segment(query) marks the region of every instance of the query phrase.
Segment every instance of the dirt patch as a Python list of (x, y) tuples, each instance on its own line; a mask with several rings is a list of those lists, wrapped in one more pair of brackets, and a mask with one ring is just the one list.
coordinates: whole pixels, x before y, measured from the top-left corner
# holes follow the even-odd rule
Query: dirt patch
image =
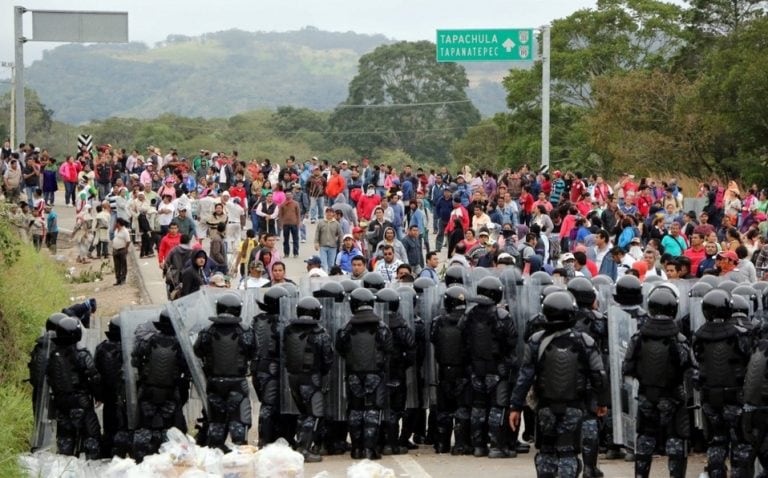
[[(128, 274), (126, 283), (120, 286), (113, 285), (116, 279), (113, 270), (113, 264), (111, 256), (105, 259), (91, 259), (92, 263), (82, 264), (77, 262), (77, 247), (65, 237), (59, 239), (55, 260), (65, 267), (68, 280), (71, 281), (71, 300), (73, 304), (91, 297), (96, 298), (98, 305), (97, 315), (102, 321), (102, 330), (104, 330), (110, 318), (126, 307), (142, 303), (139, 286), (139, 278), (135, 267), (130, 259), (128, 263)], [(40, 253), (49, 253), (45, 248)]]

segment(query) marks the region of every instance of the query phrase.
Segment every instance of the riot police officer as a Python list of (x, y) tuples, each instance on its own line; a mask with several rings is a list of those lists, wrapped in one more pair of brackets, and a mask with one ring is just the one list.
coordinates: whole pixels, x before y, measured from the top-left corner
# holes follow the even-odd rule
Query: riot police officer
[[(589, 279), (582, 277), (575, 277), (568, 282), (567, 289), (575, 298), (578, 309), (576, 313), (576, 322), (573, 329), (588, 334), (594, 340), (603, 360), (604, 367), (607, 375), (607, 351), (608, 337), (607, 322), (604, 316), (596, 310), (597, 292)], [(597, 466), (599, 446), (599, 435), (598, 418), (596, 414), (597, 402), (596, 397), (590, 395), (589, 404), (582, 426), (582, 457), (584, 464), (584, 478), (595, 478), (605, 476)]]
[(711, 478), (725, 477), (727, 473), (726, 457), (730, 456), (734, 476), (751, 476), (751, 447), (744, 437), (741, 422), (741, 415), (743, 402), (742, 395), (746, 367), (750, 357), (750, 340), (747, 330), (731, 321), (732, 307), (730, 293), (720, 289), (713, 289), (705, 295), (702, 301), (702, 311), (706, 322), (695, 333), (692, 346), (695, 359), (699, 366), (694, 372), (694, 386), (701, 391), (702, 410), (706, 423), (708, 447), (707, 452), (707, 470)]
[(382, 289), (386, 286), (386, 282), (384, 278), (380, 273), (376, 272), (368, 272), (363, 276), (362, 283), (362, 287), (366, 288), (370, 290), (374, 293)]
[(527, 343), (523, 363), (510, 400), (511, 412), (509, 420), (511, 428), (517, 429), (529, 389), (534, 386), (538, 400), (536, 429), (536, 442), (538, 450), (535, 460), (538, 477), (549, 477), (572, 478), (578, 476), (581, 466), (578, 456), (581, 423), (585, 415), (586, 403), (590, 389), (597, 397), (597, 416), (606, 414), (606, 379), (601, 357), (594, 341), (589, 335), (573, 329), (576, 318), (577, 305), (572, 295), (564, 291), (551, 294), (543, 301), (542, 311), (548, 322), (546, 329), (533, 335)]
[(103, 422), (102, 451), (105, 458), (116, 456), (125, 457), (130, 451), (132, 437), (127, 425), (125, 387), (123, 377), (123, 355), (121, 335), (121, 321), (119, 317), (115, 317), (108, 323), (108, 329), (105, 334), (107, 338), (96, 347), (94, 359), (96, 367), (102, 377), (103, 391), (101, 398), (103, 405)]
[(360, 287), (350, 294), (351, 319), (337, 334), (337, 351), (346, 361), (346, 380), (348, 392), (348, 422), (349, 432), (352, 443), (352, 458), (379, 459), (380, 455), (377, 450), (379, 430), (382, 412), (386, 399), (386, 367), (393, 350), (391, 331), (373, 311), (375, 298), (370, 290)]
[(216, 447), (226, 451), (225, 442), (228, 434), (235, 445), (247, 444), (247, 434), (252, 422), (247, 380), (248, 364), (255, 350), (253, 335), (241, 327), (242, 302), (240, 296), (234, 293), (227, 293), (216, 300), (216, 316), (210, 318), (211, 324), (199, 333), (193, 348), (195, 355), (201, 359), (207, 381), (206, 392), (209, 415), (205, 446)]
[(623, 375), (636, 378), (639, 384), (635, 472), (636, 478), (648, 478), (659, 434), (666, 437), (666, 453), (668, 457), (669, 477), (684, 478), (687, 464), (686, 443), (690, 429), (686, 404), (687, 399), (684, 381), (684, 377), (691, 365), (690, 350), (685, 337), (679, 330), (674, 320), (678, 310), (678, 298), (672, 289), (662, 285), (653, 289), (647, 298), (650, 317), (632, 338), (628, 347), (623, 364)]
[(78, 318), (66, 317), (58, 321), (55, 332), (56, 336), (52, 339), (54, 346), (47, 364), (47, 378), (53, 394), (53, 403), (57, 419), (56, 442), (58, 453), (65, 455), (76, 456), (82, 451), (88, 459), (98, 459), (100, 454), (100, 426), (94, 410), (94, 398), (101, 395), (101, 378), (96, 368), (90, 352), (76, 346), (82, 337), (82, 326)]
[(254, 335), (256, 348), (255, 357), (251, 367), (254, 388), (260, 402), (258, 429), (258, 441), (260, 448), (273, 442), (280, 436), (279, 420), (280, 416), (280, 333), (279, 329), (280, 299), (288, 296), (288, 292), (281, 286), (273, 286), (267, 290), (262, 300), (258, 305), (262, 312), (254, 317), (251, 329)]
[[(768, 469), (768, 339), (760, 339), (755, 345), (746, 370), (744, 385), (744, 409), (742, 418), (745, 437), (750, 444), (759, 462), (764, 470)], [(759, 477), (764, 478), (765, 472), (759, 475)]]
[(138, 371), (137, 387), (139, 416), (137, 429), (133, 438), (133, 452), (137, 461), (141, 461), (147, 455), (156, 453), (166, 438), (166, 431), (174, 426), (185, 433), (187, 428), (182, 409), (188, 398), (189, 390), (189, 373), (187, 364), (167, 310), (163, 310), (160, 314), (158, 320), (153, 322), (157, 331), (143, 339), (137, 339), (132, 355), (132, 364)]
[(327, 376), (333, 363), (333, 351), (329, 335), (320, 324), (322, 306), (315, 297), (304, 297), (297, 304), (297, 319), (292, 319), (287, 325), (283, 334), (283, 349), (291, 394), (300, 413), (298, 418), (297, 449), (304, 457), (305, 462), (320, 462), (323, 458), (312, 450), (313, 443), (319, 444), (317, 433), (319, 422), (324, 416), (324, 399), (323, 394)]
[[(517, 451), (509, 449), (509, 439), (506, 428), (510, 388), (515, 379), (517, 370), (516, 344), (517, 340), (517, 330), (507, 311), (498, 307), (503, 295), (503, 287), (498, 278), (489, 276), (479, 280), (476, 287), (477, 296), (471, 300), (477, 304), (466, 313), (466, 339), (465, 348), (469, 355), (472, 391), (472, 405), (470, 417), (470, 430), (474, 456), (478, 457), (487, 456), (491, 458), (506, 458), (515, 456)], [(488, 441), (485, 436), (486, 428), (488, 432)], [(490, 441), (490, 451), (486, 444)]]
[[(435, 357), (438, 367), (438, 377), (436, 419), (437, 429), (435, 447), (436, 453), (446, 453), (450, 451), (452, 455), (461, 455), (473, 453), (470, 444), (470, 410), (472, 395), (468, 365), (469, 359), (465, 346), (466, 340), (463, 318), (467, 305), (467, 292), (462, 286), (450, 286), (443, 295), (443, 306), (446, 313), (434, 318), (430, 332), (430, 340), (433, 344)], [(450, 448), (452, 433), (456, 439), (453, 449)]]
[(50, 341), (50, 337), (55, 331), (60, 321), (68, 316), (62, 313), (54, 313), (46, 320), (45, 327), (45, 333), (36, 339), (34, 347), (30, 354), (30, 360), (28, 364), (29, 374), (29, 382), (33, 389), (32, 393), (33, 403), (33, 412), (36, 420), (41, 420), (45, 417), (38, 417), (40, 402), (42, 398), (44, 381), (49, 357), (52, 345)]
[(406, 370), (415, 365), (416, 353), (416, 346), (413, 332), (410, 325), (399, 312), (401, 297), (394, 289), (386, 288), (376, 291), (376, 301), (384, 304), (385, 323), (391, 331), (393, 350), (388, 364), (387, 377), (387, 385), (389, 397), (389, 410), (383, 423), (384, 435), (383, 455), (406, 454), (409, 449), (400, 446), (400, 421), (404, 418), (408, 388), (409, 385), (416, 385), (406, 383)]

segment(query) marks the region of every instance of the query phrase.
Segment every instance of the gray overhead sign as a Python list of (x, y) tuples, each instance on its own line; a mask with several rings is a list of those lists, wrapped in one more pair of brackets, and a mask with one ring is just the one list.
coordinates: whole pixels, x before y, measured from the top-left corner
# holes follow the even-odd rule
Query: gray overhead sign
[(100, 42), (108, 42), (121, 43), (128, 42), (128, 12), (67, 11), (41, 10), (29, 10), (32, 14), (33, 37), (30, 41), (79, 42), (85, 43)]

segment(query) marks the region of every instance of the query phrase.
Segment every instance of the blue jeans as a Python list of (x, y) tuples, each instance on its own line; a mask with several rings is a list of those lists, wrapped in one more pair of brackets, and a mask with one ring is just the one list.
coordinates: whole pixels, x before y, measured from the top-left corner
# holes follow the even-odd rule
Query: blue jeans
[(33, 201), (34, 193), (38, 187), (36, 186), (25, 186), (24, 188), (26, 196), (27, 196), (27, 201), (30, 208), (34, 207)]
[(325, 199), (324, 195), (320, 197), (310, 197), (310, 217), (311, 221), (315, 221), (324, 218)]
[(75, 196), (76, 192), (76, 187), (77, 183), (75, 182), (64, 181), (65, 191), (65, 204), (71, 204), (74, 206), (76, 202)]
[(327, 272), (329, 272), (331, 267), (335, 264), (335, 260), (337, 252), (337, 247), (321, 246), (319, 252), (322, 268)]
[(306, 241), (307, 235), (307, 229), (304, 221), (303, 219), (299, 228), (300, 237), (302, 241)]
[(293, 241), (293, 254), (298, 257), (299, 251), (299, 246), (298, 225), (283, 225), (283, 253), (284, 257), (289, 257), (290, 247), (289, 240), (292, 235)]
[(254, 232), (256, 237), (258, 238), (259, 232), (259, 218), (255, 211), (251, 211), (250, 213), (250, 217), (252, 225), (252, 229)]
[(43, 193), (43, 198), (47, 204), (49, 204), (54, 205), (55, 191), (48, 191)]

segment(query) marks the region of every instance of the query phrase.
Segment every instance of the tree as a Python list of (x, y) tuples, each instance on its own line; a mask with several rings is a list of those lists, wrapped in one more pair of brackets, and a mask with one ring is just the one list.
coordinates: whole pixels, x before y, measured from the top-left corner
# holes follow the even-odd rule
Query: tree
[(357, 75), (350, 81), (348, 99), (336, 108), (329, 121), (334, 137), (339, 144), (351, 146), (360, 154), (370, 155), (375, 148), (400, 149), (418, 161), (428, 161), (445, 164), (449, 161), (449, 147), (453, 139), (461, 136), (480, 120), (480, 114), (467, 98), (466, 91), (468, 81), (464, 68), (454, 63), (435, 63), (435, 45), (427, 41), (383, 45), (360, 58)]
[(503, 129), (492, 119), (486, 119), (477, 125), (470, 128), (464, 137), (455, 141), (451, 148), (452, 157), (459, 167), (466, 164), (471, 164), (476, 170), (485, 169), (497, 172), (501, 164), (501, 155), (505, 137)]
[(691, 27), (697, 32), (714, 36), (725, 36), (740, 29), (748, 23), (765, 15), (767, 2), (763, 0), (687, 0), (691, 5), (689, 12)]
[[(568, 17), (554, 21), (551, 28), (551, 157), (553, 163), (582, 164), (590, 158), (591, 151), (586, 146), (586, 134), (581, 118), (595, 106), (592, 83), (594, 79), (637, 69), (651, 69), (665, 66), (682, 46), (682, 10), (677, 6), (654, 0), (599, 0), (596, 9), (579, 10)], [(541, 64), (538, 60), (531, 70), (512, 70), (504, 80), (510, 112), (505, 120), (508, 138), (504, 150), (504, 162), (511, 165), (537, 160), (541, 150)]]

